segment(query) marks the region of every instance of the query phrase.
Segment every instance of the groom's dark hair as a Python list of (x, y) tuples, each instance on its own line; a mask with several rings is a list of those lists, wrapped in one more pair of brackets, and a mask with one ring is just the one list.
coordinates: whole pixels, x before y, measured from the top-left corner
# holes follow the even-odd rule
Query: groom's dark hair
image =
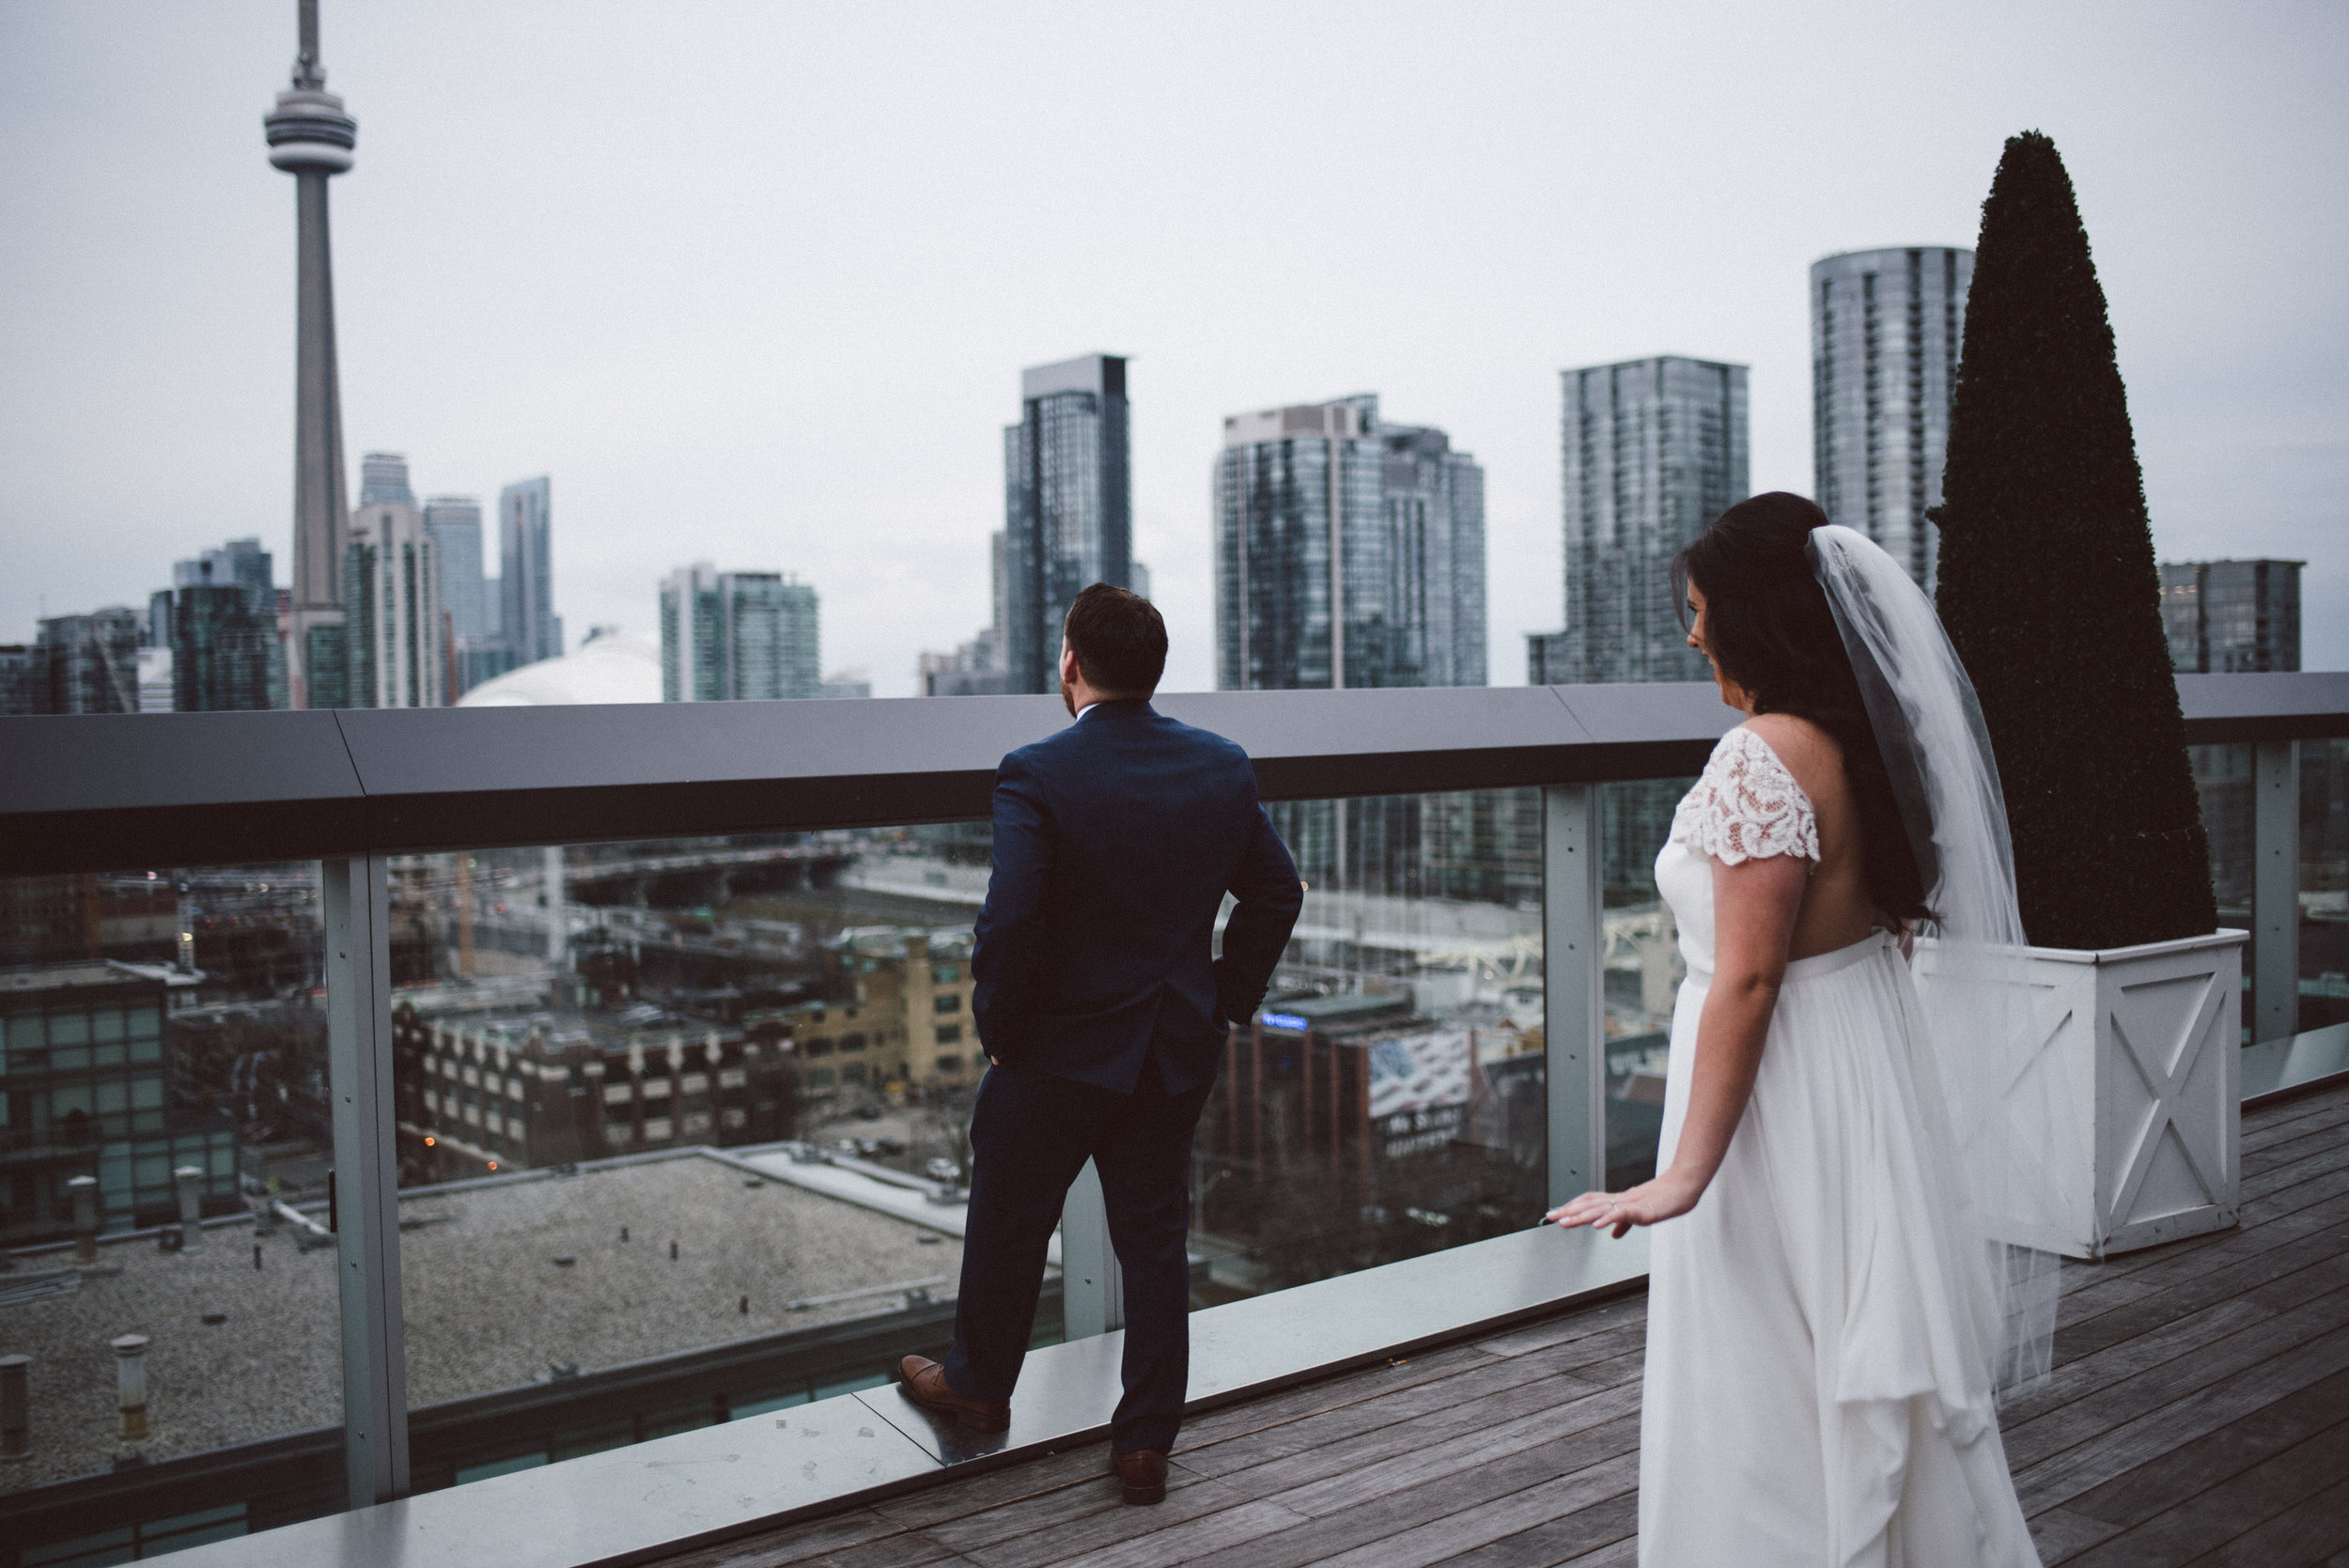
[(1162, 617), (1148, 600), (1126, 589), (1097, 582), (1081, 591), (1071, 604), (1065, 620), (1065, 638), (1085, 681), (1104, 694), (1130, 698), (1150, 696), (1162, 676), (1169, 643)]

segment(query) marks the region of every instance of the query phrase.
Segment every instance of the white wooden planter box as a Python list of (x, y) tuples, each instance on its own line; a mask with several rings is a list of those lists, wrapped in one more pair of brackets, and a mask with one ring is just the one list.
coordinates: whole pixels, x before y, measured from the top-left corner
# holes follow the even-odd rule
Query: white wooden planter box
[(2029, 950), (2042, 1071), (2057, 1074), (2076, 1138), (2048, 1159), (2056, 1186), (2042, 1211), (2057, 1230), (2042, 1243), (2069, 1257), (2101, 1258), (2231, 1226), (2238, 1203), (2242, 931), (2221, 930), (2206, 936), (2108, 950)]

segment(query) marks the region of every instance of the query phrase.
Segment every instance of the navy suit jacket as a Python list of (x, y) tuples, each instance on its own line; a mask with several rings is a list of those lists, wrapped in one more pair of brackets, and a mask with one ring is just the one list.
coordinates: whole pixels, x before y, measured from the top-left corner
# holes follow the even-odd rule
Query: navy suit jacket
[[(993, 874), (975, 932), (973, 1012), (986, 1051), (995, 1059), (1130, 1094), (1154, 1050), (1165, 1090), (1178, 1094), (1214, 1078), (1229, 1022), (1253, 1017), (1300, 910), (1302, 892), (1294, 863), (1258, 802), (1253, 770), (1243, 749), (1226, 738), (1159, 715), (1145, 700), (1100, 702), (1072, 725), (1003, 758), (993, 798)], [(1213, 957), (1213, 924), (1227, 890), (1238, 901), (1224, 928), (1222, 957)]]

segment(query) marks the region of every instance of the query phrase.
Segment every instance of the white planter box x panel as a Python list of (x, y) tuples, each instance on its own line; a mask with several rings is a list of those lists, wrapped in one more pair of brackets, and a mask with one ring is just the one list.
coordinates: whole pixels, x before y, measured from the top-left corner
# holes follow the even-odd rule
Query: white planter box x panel
[(2242, 931), (2219, 931), (2204, 937), (2102, 951), (2031, 949), (2031, 984), (2039, 994), (2045, 1067), (2065, 1079), (2076, 1143), (2052, 1163), (2060, 1184), (2047, 1208), (2060, 1226), (2057, 1250), (2075, 1258), (2099, 1258), (2232, 1225), (2239, 1183), (2239, 1072)]
[[(2009, 1217), (1999, 1228), (2008, 1238), (2078, 1258), (2102, 1258), (2233, 1224), (2239, 1184), (2239, 1052), (2242, 931), (2218, 931), (2203, 937), (2101, 951), (2030, 949), (2028, 977), (2039, 1049), (2030, 1072), (2052, 1079), (2050, 1098), (2061, 1122), (2043, 1163), (2053, 1189), (2039, 1196), (2029, 1218)], [(1928, 940), (1919, 944), (1916, 964), (1929, 974), (1937, 957)]]

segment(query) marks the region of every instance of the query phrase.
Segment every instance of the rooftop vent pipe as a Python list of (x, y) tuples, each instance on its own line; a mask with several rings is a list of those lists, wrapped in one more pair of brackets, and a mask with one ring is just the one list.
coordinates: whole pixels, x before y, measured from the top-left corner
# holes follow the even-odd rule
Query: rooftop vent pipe
[(98, 1258), (97, 1242), (99, 1222), (97, 1177), (90, 1175), (71, 1177), (67, 1184), (72, 1203), (76, 1263), (94, 1264)]
[(204, 1173), (199, 1167), (189, 1165), (177, 1168), (173, 1172), (180, 1220), (181, 1241), (179, 1250), (183, 1252), (200, 1252), (202, 1246), (200, 1220), (200, 1186)]
[(0, 1357), (0, 1459), (22, 1459), (28, 1456), (28, 1357), (19, 1354)]
[(127, 1440), (144, 1439), (148, 1434), (145, 1355), (149, 1343), (148, 1335), (125, 1334), (110, 1342), (117, 1356), (118, 1399), (122, 1437)]

